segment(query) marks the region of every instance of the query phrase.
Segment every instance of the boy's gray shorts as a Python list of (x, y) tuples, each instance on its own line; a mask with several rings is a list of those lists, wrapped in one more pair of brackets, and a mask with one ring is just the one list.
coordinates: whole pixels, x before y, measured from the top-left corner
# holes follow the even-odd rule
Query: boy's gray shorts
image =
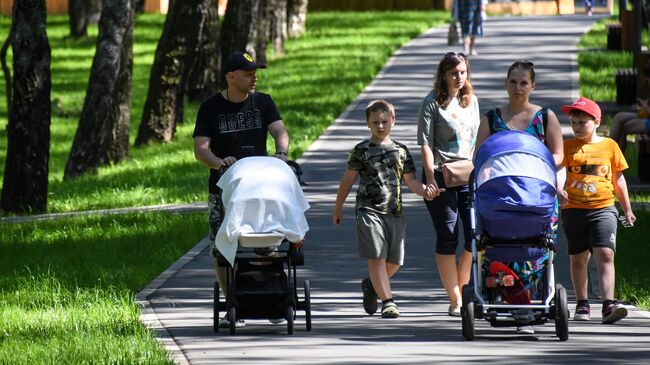
[(358, 254), (360, 258), (371, 259), (385, 258), (389, 262), (403, 266), (404, 256), (404, 241), (406, 224), (404, 216), (385, 215), (367, 211), (357, 210), (356, 215)]
[(568, 251), (570, 255), (578, 254), (597, 247), (607, 247), (616, 252), (616, 244), (617, 222), (618, 212), (614, 206), (595, 209), (587, 209), (571, 208), (562, 210), (562, 224), (568, 243)]

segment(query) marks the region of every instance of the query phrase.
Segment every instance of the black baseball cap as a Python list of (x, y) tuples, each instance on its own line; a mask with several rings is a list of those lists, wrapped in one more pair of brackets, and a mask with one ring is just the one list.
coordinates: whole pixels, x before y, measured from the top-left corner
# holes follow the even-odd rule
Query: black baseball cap
[(254, 70), (260, 68), (264, 69), (268, 67), (264, 64), (256, 63), (252, 57), (248, 53), (244, 52), (233, 52), (225, 61), (223, 69), (223, 73), (226, 74), (226, 73), (238, 70), (244, 70), (249, 71)]

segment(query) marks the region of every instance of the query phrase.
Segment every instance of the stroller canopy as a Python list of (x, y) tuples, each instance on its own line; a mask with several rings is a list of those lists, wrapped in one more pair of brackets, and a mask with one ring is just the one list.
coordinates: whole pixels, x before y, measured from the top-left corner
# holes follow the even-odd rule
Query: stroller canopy
[(555, 206), (556, 184), (556, 172), (554, 160), (548, 148), (535, 137), (521, 131), (503, 131), (490, 136), (480, 147), (474, 159), (474, 170), (476, 202), (480, 228), (491, 237), (503, 239), (519, 239), (537, 237), (549, 231), (551, 217)]
[(225, 210), (222, 224), (216, 235), (215, 244), (217, 248), (232, 265), (236, 254), (239, 235), (246, 233), (256, 233), (277, 232), (285, 235), (290, 242), (298, 242), (303, 239), (309, 229), (304, 213), (310, 208), (294, 172), (285, 162), (273, 157), (249, 157), (239, 160), (227, 169), (217, 184), (222, 190), (222, 199)]

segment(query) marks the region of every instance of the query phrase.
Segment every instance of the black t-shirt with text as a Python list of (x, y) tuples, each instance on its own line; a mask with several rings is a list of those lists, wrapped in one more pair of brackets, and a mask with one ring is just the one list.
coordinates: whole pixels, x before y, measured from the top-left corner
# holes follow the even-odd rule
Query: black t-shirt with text
[[(227, 100), (219, 93), (204, 101), (199, 107), (193, 137), (201, 136), (210, 138), (210, 149), (217, 157), (222, 158), (232, 156), (238, 159), (251, 156), (264, 156), (268, 155), (266, 144), (269, 124), (281, 119), (280, 115), (270, 95), (258, 92), (249, 95), (247, 99), (240, 103), (234, 103)], [(209, 190), (212, 194), (218, 192), (216, 184), (220, 176), (219, 170), (210, 169)]]

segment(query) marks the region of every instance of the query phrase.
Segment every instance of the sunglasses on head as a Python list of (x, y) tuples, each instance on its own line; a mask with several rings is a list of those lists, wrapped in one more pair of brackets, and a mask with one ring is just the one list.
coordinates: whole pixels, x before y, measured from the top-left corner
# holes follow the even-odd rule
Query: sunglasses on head
[(449, 52), (445, 54), (446, 59), (447, 58), (454, 57), (462, 58), (463, 59), (467, 59), (466, 55), (464, 53), (456, 52)]

